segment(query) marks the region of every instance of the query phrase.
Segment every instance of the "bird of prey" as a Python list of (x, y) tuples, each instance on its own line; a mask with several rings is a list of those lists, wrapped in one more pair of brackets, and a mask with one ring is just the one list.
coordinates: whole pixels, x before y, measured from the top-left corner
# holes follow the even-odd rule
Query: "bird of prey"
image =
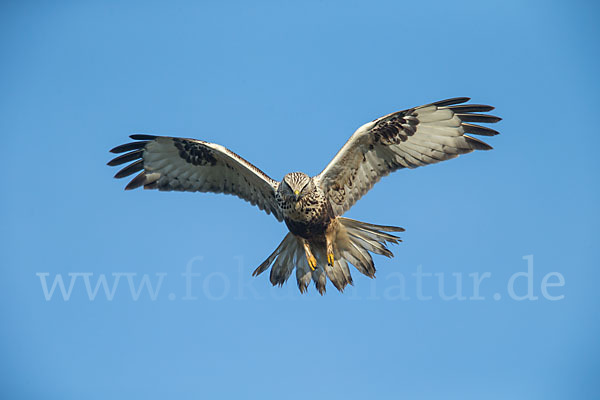
[(297, 282), (300, 292), (305, 292), (312, 279), (320, 294), (325, 293), (327, 277), (339, 291), (343, 291), (347, 284), (353, 284), (348, 262), (366, 276), (373, 278), (376, 273), (371, 253), (392, 257), (392, 253), (386, 246), (390, 243), (397, 244), (401, 238), (391, 233), (405, 231), (399, 227), (370, 224), (342, 217), (379, 179), (400, 168), (414, 168), (450, 159), (475, 150), (490, 150), (491, 146), (467, 134), (490, 136), (498, 134), (496, 130), (470, 123), (495, 123), (501, 118), (484, 113), (493, 110), (492, 106), (466, 103), (470, 98), (458, 97), (391, 113), (359, 127), (321, 173), (312, 177), (300, 172), (287, 173), (280, 182), (271, 178), (245, 159), (221, 145), (193, 139), (137, 134), (129, 136), (135, 141), (112, 148), (111, 153), (126, 153), (111, 160), (107, 165), (114, 166), (132, 162), (116, 173), (115, 178), (123, 178), (142, 171), (126, 185), (125, 190), (140, 188), (167, 191), (207, 192), (233, 194), (253, 204), (287, 225), (289, 232), (275, 250), (252, 274), (257, 276), (271, 267), (270, 280), (273, 285), (283, 285), (295, 268)]

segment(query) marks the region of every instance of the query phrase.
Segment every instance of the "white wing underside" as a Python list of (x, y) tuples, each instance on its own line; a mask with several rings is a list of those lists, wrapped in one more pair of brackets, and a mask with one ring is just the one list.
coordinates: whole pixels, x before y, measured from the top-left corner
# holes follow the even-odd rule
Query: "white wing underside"
[(450, 159), (475, 150), (491, 150), (489, 145), (465, 134), (469, 133), (487, 136), (496, 135), (498, 131), (466, 122), (478, 122), (491, 123), (499, 121), (499, 117), (476, 113), (493, 110), (491, 106), (469, 104), (455, 105), (468, 101), (468, 98), (454, 98), (390, 114), (362, 126), (356, 131), (321, 173), (315, 177), (317, 185), (326, 193), (337, 216), (341, 215), (349, 209), (383, 177), (400, 168), (414, 168)]
[(240, 156), (220, 145), (193, 139), (189, 139), (144, 135), (130, 135), (136, 141), (116, 147), (110, 151), (116, 153), (129, 152), (110, 161), (109, 165), (114, 166), (134, 161), (116, 174), (116, 178), (126, 177), (136, 172), (141, 171), (125, 188), (132, 189), (142, 186), (146, 189), (155, 189), (166, 191), (210, 192), (236, 195), (274, 216), (280, 221), (284, 220), (274, 197), (278, 183)]

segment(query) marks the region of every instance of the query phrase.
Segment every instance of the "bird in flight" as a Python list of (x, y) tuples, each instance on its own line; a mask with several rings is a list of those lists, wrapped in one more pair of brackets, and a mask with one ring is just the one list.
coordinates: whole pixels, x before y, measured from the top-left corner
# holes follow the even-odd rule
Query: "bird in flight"
[(365, 124), (355, 132), (321, 173), (312, 177), (300, 172), (287, 173), (280, 182), (272, 179), (254, 165), (232, 151), (220, 145), (194, 139), (136, 134), (129, 136), (135, 141), (112, 148), (111, 153), (125, 153), (108, 162), (109, 167), (130, 163), (115, 174), (115, 178), (123, 178), (139, 172), (126, 186), (125, 191), (140, 187), (165, 191), (209, 192), (235, 195), (253, 204), (287, 225), (289, 232), (275, 250), (252, 274), (256, 276), (271, 268), (270, 280), (273, 285), (284, 285), (295, 268), (297, 282), (300, 292), (305, 292), (312, 279), (320, 294), (325, 293), (327, 278), (340, 291), (353, 282), (349, 268), (349, 263), (366, 276), (374, 278), (375, 267), (370, 253), (393, 257), (387, 245), (391, 243), (397, 244), (401, 238), (391, 233), (404, 231), (401, 227), (376, 225), (342, 217), (382, 177), (401, 168), (414, 168), (450, 159), (475, 150), (491, 150), (491, 146), (467, 134), (490, 136), (498, 134), (496, 130), (471, 123), (495, 123), (501, 118), (484, 113), (493, 110), (492, 105), (466, 104), (470, 98), (458, 97), (392, 113)]

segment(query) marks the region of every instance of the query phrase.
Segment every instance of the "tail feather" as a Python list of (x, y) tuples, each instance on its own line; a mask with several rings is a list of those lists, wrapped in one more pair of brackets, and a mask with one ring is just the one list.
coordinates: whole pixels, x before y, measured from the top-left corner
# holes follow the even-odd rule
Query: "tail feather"
[(339, 262), (340, 267), (345, 279), (346, 283), (352, 285), (353, 285), (353, 280), (349, 269), (348, 262), (344, 259), (340, 259), (336, 261)]
[(401, 241), (399, 237), (385, 232), (402, 232), (405, 230), (399, 227), (376, 225), (345, 218), (340, 218), (341, 221), (347, 229), (349, 234), (359, 237), (367, 237), (373, 240), (380, 242), (384, 245), (386, 241), (396, 244)]
[(319, 243), (311, 243), (311, 248), (317, 260), (317, 267), (313, 272), (307, 262), (301, 240), (289, 232), (284, 239), (271, 255), (253, 272), (253, 276), (259, 275), (271, 266), (270, 280), (273, 285), (283, 285), (291, 275), (292, 271), (296, 268), (296, 279), (301, 294), (307, 290), (311, 280), (315, 282), (315, 287), (320, 294), (325, 294), (327, 277), (337, 289), (342, 292), (347, 285), (354, 283), (347, 263), (351, 263), (358, 271), (367, 276), (373, 278), (376, 271), (373, 260), (370, 253), (393, 257), (393, 253), (386, 247), (390, 243), (396, 244), (401, 241), (399, 237), (387, 232), (401, 232), (405, 229), (398, 227), (371, 224), (345, 218), (337, 217), (335, 226), (334, 245), (335, 261), (333, 266), (328, 265), (324, 245)]
[(301, 293), (306, 292), (311, 281), (312, 277), (311, 269), (305, 256), (304, 253), (303, 247), (300, 240), (295, 237), (296, 240), (293, 243), (293, 263), (296, 268), (296, 278), (298, 287)]
[(324, 270), (321, 266), (317, 266), (317, 268), (313, 271), (312, 272), (312, 278), (315, 284), (315, 286), (319, 293), (322, 295), (325, 293), (326, 289), (327, 276)]
[(332, 266), (326, 263), (325, 270), (327, 276), (332, 283), (339, 291), (343, 291), (343, 286), (344, 278), (342, 272), (341, 274), (341, 270), (342, 269), (336, 268), (337, 264), (337, 262)]
[(350, 237), (351, 236), (359, 241), (365, 249), (366, 249), (370, 252), (378, 254), (383, 255), (389, 258), (393, 257), (393, 253), (383, 245), (379, 242), (368, 237), (364, 236), (360, 237), (350, 233)]
[(348, 250), (343, 254), (350, 256), (353, 260), (349, 260), (360, 272), (369, 277), (373, 278), (375, 274), (375, 270), (374, 263), (371, 256), (368, 251), (361, 247), (355, 241), (350, 241)]
[(355, 220), (348, 218), (344, 218), (340, 217), (339, 219), (342, 224), (347, 227), (362, 229), (366, 231), (372, 231), (378, 234), (381, 234), (385, 232), (403, 232), (406, 230), (401, 227), (382, 225), (378, 225), (364, 222)]
[(298, 287), (301, 293), (306, 292), (309, 284), (312, 278), (311, 270), (306, 259), (305, 260), (304, 254), (300, 256), (295, 258), (296, 262), (296, 275)]
[(289, 247), (282, 251), (273, 264), (270, 275), (270, 280), (273, 286), (277, 285), (281, 286), (287, 281), (291, 274), (294, 268), (293, 259), (294, 254), (290, 254), (287, 250)]
[(326, 264), (325, 269), (328, 277), (334, 286), (341, 292), (343, 292), (347, 284), (353, 284), (352, 277), (351, 277), (347, 262), (343, 259), (336, 259), (333, 266)]
[(257, 268), (253, 271), (252, 275), (257, 276), (259, 275), (269, 268), (274, 261), (279, 256), (283, 249), (288, 249), (294, 240), (295, 238), (292, 233), (288, 233), (284, 238), (284, 239), (270, 256)]

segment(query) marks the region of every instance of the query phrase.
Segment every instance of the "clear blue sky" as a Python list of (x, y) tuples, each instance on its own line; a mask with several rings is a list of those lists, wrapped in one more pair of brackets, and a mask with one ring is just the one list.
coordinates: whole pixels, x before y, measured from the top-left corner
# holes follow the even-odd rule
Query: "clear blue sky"
[[(591, 2), (439, 2), (290, 2), (147, 2), (17, 2), (2, 2), (0, 17), (0, 131), (3, 138), (0, 252), (0, 397), (14, 399), (147, 399), (260, 398), (509, 399), (600, 399), (598, 203), (599, 199), (599, 8)], [(126, 182), (114, 180), (108, 150), (136, 132), (198, 138), (229, 146), (276, 179), (293, 170), (317, 174), (359, 125), (393, 111), (454, 96), (471, 96), (474, 102), (492, 104), (504, 120), (496, 126), (503, 134), (487, 140), (495, 149), (412, 171), (402, 170), (384, 179), (347, 214), (352, 218), (407, 228), (392, 260), (376, 257), (377, 279), (372, 281), (353, 270), (356, 285), (340, 295), (330, 284), (323, 298), (311, 286), (308, 294), (300, 295), (292, 279), (282, 288), (270, 286), (267, 274), (253, 279), (250, 274), (284, 237), (286, 226), (238, 199), (220, 195), (121, 190)], [(92, 290), (102, 275), (110, 286), (119, 279), (111, 298), (101, 288), (91, 301), (85, 287), (86, 278)], [(45, 294), (57, 277), (74, 286), (65, 299), (58, 288)], [(146, 289), (136, 293), (145, 273), (155, 292), (154, 300)], [(460, 279), (464, 300), (449, 299)], [(478, 296), (474, 293), (473, 278), (482, 278)], [(519, 300), (531, 283), (531, 299)]]

